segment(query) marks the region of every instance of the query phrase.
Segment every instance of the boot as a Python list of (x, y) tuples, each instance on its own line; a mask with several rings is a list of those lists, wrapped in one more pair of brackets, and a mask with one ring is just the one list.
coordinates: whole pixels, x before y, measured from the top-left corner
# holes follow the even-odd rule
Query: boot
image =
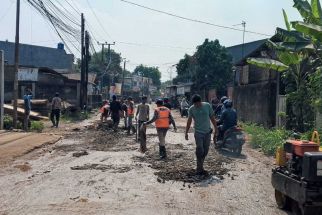
[(202, 175), (205, 171), (203, 167), (203, 165), (204, 159), (202, 158), (197, 158), (197, 165), (196, 174), (198, 175)]
[(161, 146), (160, 145), (159, 150), (160, 159), (165, 159), (167, 157), (166, 150), (165, 146)]

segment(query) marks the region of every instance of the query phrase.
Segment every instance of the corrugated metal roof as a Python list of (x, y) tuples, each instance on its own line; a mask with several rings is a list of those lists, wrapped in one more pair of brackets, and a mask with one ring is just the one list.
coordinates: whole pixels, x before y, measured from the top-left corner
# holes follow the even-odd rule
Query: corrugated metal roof
[[(33, 67), (45, 67), (53, 69), (63, 69), (72, 70), (74, 59), (74, 55), (70, 54), (67, 54), (65, 50), (61, 49), (46, 47), (32, 45), (24, 44), (20, 44), (19, 47), (20, 51), (19, 58), (19, 64), (21, 65)], [(14, 65), (15, 44), (11, 42), (4, 41), (0, 41), (0, 50), (4, 50), (4, 55), (5, 61), (7, 61), (9, 65)]]
[[(81, 73), (68, 73), (64, 74), (61, 74), (64, 76), (68, 78), (68, 79), (80, 81), (81, 79)], [(96, 79), (96, 74), (94, 73), (89, 73), (88, 76), (88, 82), (94, 84)]]
[[(243, 44), (232, 46), (227, 48), (228, 53), (232, 56), (233, 60), (232, 61), (233, 64), (236, 64), (243, 60), (242, 52)], [(264, 40), (260, 40), (247, 43), (244, 44), (244, 57), (246, 57), (259, 48), (263, 45), (264, 45), (267, 40), (268, 39), (262, 39)]]

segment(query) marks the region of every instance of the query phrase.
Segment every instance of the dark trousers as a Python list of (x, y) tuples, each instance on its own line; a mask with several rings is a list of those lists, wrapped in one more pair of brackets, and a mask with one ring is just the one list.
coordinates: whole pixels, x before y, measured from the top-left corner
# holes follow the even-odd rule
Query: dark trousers
[(115, 132), (118, 128), (118, 127), (120, 120), (120, 115), (113, 115), (112, 113), (111, 118), (113, 121), (113, 128)]
[(211, 133), (203, 133), (195, 132), (194, 137), (195, 135), (196, 147), (196, 153), (197, 159), (205, 159), (208, 153), (211, 140)]
[(24, 115), (24, 121), (23, 126), (25, 131), (26, 131), (31, 127), (30, 116), (30, 110), (25, 110)]
[(58, 126), (60, 118), (60, 109), (53, 109), (51, 113), (51, 120), (53, 124), (53, 126), (59, 127)]
[(211, 132), (207, 133), (203, 133), (195, 132), (194, 137), (195, 135), (196, 147), (197, 166), (197, 174), (205, 172), (203, 167), (204, 161), (209, 151), (209, 148), (211, 140)]

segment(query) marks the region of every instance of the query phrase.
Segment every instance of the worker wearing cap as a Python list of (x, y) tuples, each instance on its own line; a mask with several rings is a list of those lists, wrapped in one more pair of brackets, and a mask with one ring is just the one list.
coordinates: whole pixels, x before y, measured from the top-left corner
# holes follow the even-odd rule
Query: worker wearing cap
[(161, 159), (162, 159), (166, 158), (167, 154), (166, 153), (165, 142), (165, 138), (170, 125), (171, 124), (173, 124), (175, 131), (177, 130), (174, 119), (173, 118), (171, 114), (171, 112), (167, 107), (163, 106), (163, 101), (158, 99), (156, 103), (157, 107), (156, 109), (155, 109), (153, 118), (149, 121), (144, 123), (144, 125), (150, 124), (154, 122), (155, 122), (155, 125), (157, 132), (159, 140), (159, 154)]

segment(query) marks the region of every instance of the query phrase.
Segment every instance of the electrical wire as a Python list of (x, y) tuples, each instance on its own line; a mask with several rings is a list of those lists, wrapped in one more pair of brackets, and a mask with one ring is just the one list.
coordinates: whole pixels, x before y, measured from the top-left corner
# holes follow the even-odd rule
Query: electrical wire
[(12, 7), (15, 3), (14, 1), (11, 1), (11, 3), (7, 9), (6, 9), (4, 14), (0, 17), (0, 23), (1, 23), (10, 11)]
[(89, 0), (86, 0), (89, 7), (98, 23), (103, 30), (106, 35), (111, 39), (112, 39), (112, 38), (108, 32), (106, 30), (96, 14), (91, 5), (89, 2)]
[(142, 8), (152, 11), (170, 16), (184, 20), (193, 22), (198, 23), (204, 24), (220, 28), (222, 28), (237, 31), (249, 33), (258, 35), (271, 37), (273, 35), (269, 35), (269, 34), (252, 31), (246, 30), (245, 31), (242, 29), (232, 27), (221, 25), (216, 24), (200, 20), (190, 18), (177, 15), (173, 13), (167, 12), (152, 8), (139, 4), (130, 1), (124, 0), (119, 0), (121, 1), (128, 4), (136, 6)]

